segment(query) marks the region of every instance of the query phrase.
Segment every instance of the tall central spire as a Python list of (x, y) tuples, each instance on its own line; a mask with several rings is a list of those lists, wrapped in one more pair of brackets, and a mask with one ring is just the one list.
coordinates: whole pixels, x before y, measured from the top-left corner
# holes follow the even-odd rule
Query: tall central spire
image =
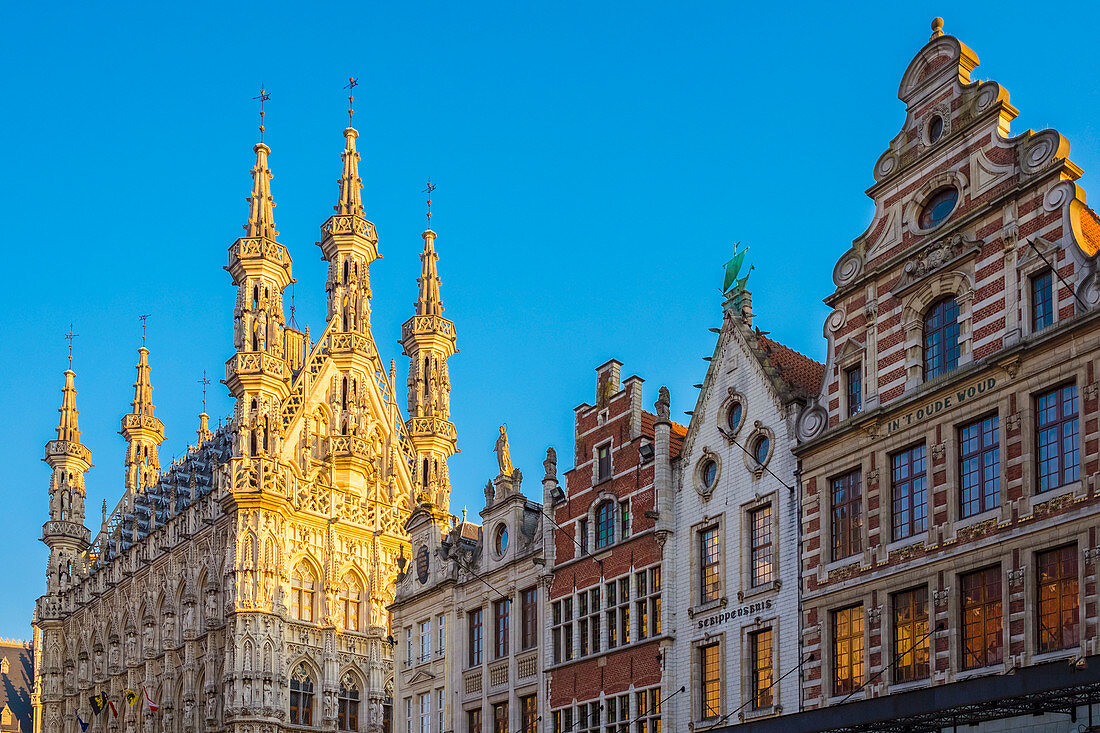
[(132, 404), (132, 414), (152, 416), (154, 409), (151, 399), (152, 388), (150, 381), (150, 369), (148, 361), (149, 350), (143, 345), (139, 350), (139, 361), (137, 365), (138, 376), (134, 385), (135, 395)]
[(350, 126), (343, 131), (346, 141), (345, 149), (342, 154), (343, 164), (343, 172), (340, 181), (340, 195), (338, 205), (333, 208), (338, 215), (364, 217), (365, 213), (362, 203), (361, 190), (363, 186), (359, 173), (358, 163), (360, 159), (355, 143), (358, 133), (356, 129)]
[(440, 280), (437, 269), (438, 254), (434, 251), (434, 243), (436, 236), (435, 232), (429, 228), (423, 232), (424, 246), (421, 254), (422, 268), (421, 276), (418, 280), (419, 286), (419, 297), (416, 307), (416, 314), (421, 316), (428, 315), (441, 316), (443, 309), (440, 293)]
[(60, 416), (59, 424), (57, 428), (57, 440), (75, 443), (80, 443), (80, 431), (78, 425), (78, 410), (76, 409), (75, 398), (77, 392), (75, 388), (75, 374), (70, 368), (64, 372), (65, 378), (65, 385), (63, 389), (63, 399), (61, 407), (59, 408)]
[(247, 237), (254, 238), (264, 238), (273, 240), (278, 236), (273, 217), (273, 209), (275, 205), (271, 192), (270, 181), (274, 176), (268, 167), (267, 159), (270, 149), (266, 144), (260, 142), (253, 147), (256, 154), (256, 164), (252, 171), (253, 185), (251, 194), (248, 199), (250, 206), (248, 223), (244, 227)]
[(139, 349), (139, 360), (136, 367), (138, 373), (134, 386), (134, 396), (131, 413), (123, 416), (121, 423), (121, 432), (128, 444), (124, 463), (126, 470), (125, 484), (128, 492), (138, 492), (146, 490), (158, 481), (160, 470), (158, 448), (164, 439), (164, 429), (162, 421), (153, 415), (152, 390), (148, 358), (150, 351), (143, 345)]

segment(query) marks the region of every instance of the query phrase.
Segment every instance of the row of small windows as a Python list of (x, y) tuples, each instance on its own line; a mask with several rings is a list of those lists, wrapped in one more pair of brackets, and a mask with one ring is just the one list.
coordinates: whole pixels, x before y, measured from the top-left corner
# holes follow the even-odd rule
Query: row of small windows
[[(1037, 492), (1042, 493), (1078, 481), (1080, 476), (1078, 393), (1076, 384), (1065, 384), (1038, 394), (1035, 399), (1036, 480)], [(959, 514), (962, 519), (995, 508), (1001, 505), (1000, 417), (991, 415), (960, 426), (957, 431), (958, 460)], [(928, 498), (927, 485), (928, 468), (925, 444), (920, 443), (889, 455), (892, 540), (904, 539), (926, 531)], [(839, 560), (862, 551), (863, 519), (862, 470), (857, 468), (830, 480), (832, 547), (832, 560)]]
[[(491, 644), (492, 660), (509, 656), (512, 640), (511, 622), (512, 610), (512, 598), (503, 598), (492, 602), (491, 606), (492, 612)], [(533, 587), (520, 592), (520, 608), (519, 651), (525, 651), (536, 648), (538, 644), (538, 596), (537, 589)], [(481, 666), (485, 657), (485, 608), (480, 608), (467, 612), (467, 667)]]
[[(748, 529), (746, 558), (748, 563), (746, 575), (752, 588), (759, 588), (774, 582), (776, 578), (776, 553), (772, 505), (768, 503), (745, 511), (745, 525)], [(696, 535), (698, 558), (698, 604), (705, 604), (718, 601), (722, 595), (722, 561), (729, 553), (723, 553), (721, 528), (716, 524), (698, 529)]]
[[(552, 716), (554, 733), (591, 733), (628, 731), (632, 733), (661, 733), (660, 687), (656, 687), (623, 694), (608, 697), (603, 701), (590, 701), (562, 709), (553, 711)], [(632, 697), (635, 706), (631, 710)]]
[[(947, 296), (932, 303), (925, 313), (922, 332), (923, 356), (923, 376), (925, 380), (933, 379), (957, 368), (960, 356), (960, 337), (959, 306), (955, 297)], [(1054, 324), (1053, 279), (1051, 270), (1046, 270), (1030, 278), (1031, 297), (1030, 301), (1032, 333)], [(862, 365), (857, 364), (844, 369), (846, 405), (847, 416), (852, 417), (863, 410), (862, 396), (863, 392)]]
[[(957, 666), (961, 671), (1000, 665), (1004, 658), (1005, 637), (1002, 568), (997, 565), (959, 574)], [(1033, 629), (1036, 653), (1041, 654), (1076, 648), (1080, 642), (1078, 551), (1075, 544), (1035, 553), (1037, 610)], [(930, 675), (930, 639), (934, 630), (930, 624), (928, 587), (923, 585), (890, 594), (891, 639), (893, 646), (892, 680), (896, 685), (928, 679)], [(832, 695), (847, 695), (858, 691), (865, 683), (865, 612), (861, 603), (830, 612), (832, 681)]]
[[(749, 697), (743, 707), (753, 710), (767, 710), (775, 704), (774, 687), (777, 681), (774, 677), (774, 636), (772, 628), (763, 628), (746, 634), (744, 656), (747, 663), (743, 670), (747, 683), (746, 687)], [(720, 722), (731, 715), (723, 711), (723, 695), (722, 672), (724, 666), (723, 655), (723, 640), (720, 636), (696, 647), (695, 654), (695, 698), (699, 720)]]
[[(316, 615), (317, 594), (318, 584), (317, 577), (310, 566), (305, 563), (299, 563), (291, 575), (291, 617), (297, 621), (314, 622)], [(339, 589), (338, 603), (339, 623), (344, 630), (360, 631), (362, 598), (362, 586), (353, 573), (345, 576)]]
[(553, 602), (551, 608), (552, 664), (558, 664), (623, 646), (661, 634), (661, 567), (655, 566), (577, 593), (573, 595)]

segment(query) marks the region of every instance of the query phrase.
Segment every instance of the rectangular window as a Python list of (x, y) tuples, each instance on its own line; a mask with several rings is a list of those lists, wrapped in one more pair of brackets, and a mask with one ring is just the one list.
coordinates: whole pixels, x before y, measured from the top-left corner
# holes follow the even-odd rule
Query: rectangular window
[(576, 729), (577, 733), (599, 733), (600, 729), (600, 712), (601, 706), (599, 702), (591, 702), (579, 705), (576, 709)]
[(929, 621), (927, 597), (927, 586), (893, 594), (894, 647), (895, 661), (894, 682), (905, 683), (929, 677)]
[(625, 694), (607, 698), (607, 724), (605, 728), (605, 733), (619, 733), (622, 731), (628, 731), (628, 727), (630, 719), (629, 710), (629, 704), (630, 698), (629, 694)]
[(572, 597), (554, 602), (551, 607), (553, 658), (555, 663), (560, 663), (573, 659), (573, 614)]
[(833, 664), (833, 694), (838, 695), (851, 693), (863, 684), (864, 667), (863, 606), (858, 605), (832, 612)]
[(1031, 278), (1032, 314), (1032, 331), (1036, 332), (1052, 324), (1054, 315), (1052, 284), (1052, 272), (1047, 270)]
[(437, 644), (437, 656), (442, 657), (445, 655), (446, 641), (446, 615), (438, 615), (437, 620), (438, 635)]
[(582, 519), (578, 521), (578, 526), (579, 543), (582, 555), (587, 555), (589, 551), (588, 526), (588, 519)]
[(832, 560), (839, 560), (858, 553), (862, 551), (862, 491), (861, 470), (857, 468), (849, 473), (831, 480), (831, 504)]
[(1041, 492), (1074, 482), (1079, 479), (1078, 408), (1077, 388), (1075, 384), (1067, 384), (1039, 395), (1036, 400), (1038, 455), (1038, 491)]
[(413, 648), (413, 630), (411, 626), (406, 628), (405, 640), (406, 642), (406, 666), (412, 665), (415, 659)]
[(419, 623), (419, 651), (418, 664), (431, 660), (431, 644), (432, 642), (431, 619)]
[(405, 699), (405, 715), (406, 719), (405, 730), (406, 733), (413, 733), (413, 724), (412, 701), (411, 697)]
[(748, 513), (750, 532), (750, 549), (751, 583), (753, 588), (774, 581), (774, 556), (772, 538), (772, 515), (771, 504), (753, 510)]
[(521, 592), (521, 649), (526, 650), (536, 647), (538, 643), (538, 623), (537, 588), (534, 587)]
[(535, 695), (531, 695), (520, 698), (521, 712), (521, 729), (522, 733), (537, 733), (538, 712), (537, 699)]
[(509, 711), (507, 701), (493, 705), (493, 733), (510, 733), (509, 728)]
[(971, 669), (1000, 664), (1003, 660), (1002, 621), (1001, 568), (997, 566), (960, 576), (962, 627), (962, 669)]
[(660, 566), (635, 573), (635, 613), (637, 628), (637, 636), (639, 640), (658, 635), (660, 631)]
[(437, 688), (437, 718), (438, 732), (443, 733), (445, 720), (445, 708), (444, 704), (445, 700), (444, 691), (442, 688)]
[(1075, 647), (1079, 641), (1078, 574), (1076, 545), (1069, 545), (1037, 554), (1039, 613), (1038, 633), (1040, 653)]
[(631, 533), (631, 521), (630, 504), (629, 500), (624, 500), (619, 503), (620, 527), (620, 541), (630, 537)]
[(706, 603), (716, 601), (720, 594), (720, 575), (719, 571), (720, 559), (720, 552), (718, 532), (718, 526), (703, 529), (698, 532), (700, 560), (700, 603)]
[(634, 733), (661, 733), (661, 713), (660, 706), (661, 698), (659, 686), (648, 690), (636, 691), (635, 696), (637, 710)]
[(750, 650), (752, 677), (752, 708), (757, 710), (770, 707), (773, 703), (772, 689), (773, 681), (772, 654), (773, 647), (772, 632), (770, 628), (751, 633), (748, 638)]
[(611, 445), (608, 443), (597, 448), (597, 482), (602, 482), (610, 478), (612, 473), (611, 458), (610, 451)]
[(575, 729), (573, 723), (573, 707), (560, 710), (553, 712), (553, 725), (554, 733), (572, 733)]
[(961, 517), (968, 517), (999, 506), (1000, 467), (999, 462), (999, 420), (996, 414), (960, 427), (958, 435), (959, 441), (960, 509)]
[(927, 510), (926, 501), (926, 447), (922, 444), (895, 454), (891, 456), (893, 540), (903, 539), (925, 531)]
[(845, 378), (847, 390), (847, 412), (848, 418), (857, 414), (862, 410), (862, 368), (860, 363), (845, 370)]
[(424, 693), (419, 695), (418, 701), (419, 705), (420, 733), (431, 733), (432, 728), (431, 707), (431, 698), (430, 693)]
[(613, 648), (630, 643), (630, 583), (629, 578), (623, 578), (616, 581), (611, 581), (605, 585), (605, 599), (606, 617), (608, 629), (608, 648)]
[(705, 720), (718, 717), (721, 713), (721, 686), (720, 643), (711, 643), (698, 648), (699, 684), (701, 718)]
[(509, 652), (509, 629), (510, 599), (503, 599), (494, 602), (494, 658), (498, 659), (507, 656)]
[(483, 635), (483, 609), (478, 609), (468, 613), (468, 660), (470, 668), (482, 664)]
[(482, 722), (482, 712), (480, 708), (466, 711), (467, 727), (467, 733), (483, 733)]

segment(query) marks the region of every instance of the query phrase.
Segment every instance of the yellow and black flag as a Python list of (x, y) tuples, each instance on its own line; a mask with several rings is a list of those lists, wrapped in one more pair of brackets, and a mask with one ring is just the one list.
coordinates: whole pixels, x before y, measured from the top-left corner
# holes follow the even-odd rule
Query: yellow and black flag
[(103, 712), (107, 705), (108, 699), (106, 693), (98, 693), (100, 694), (88, 697), (94, 714), (97, 715)]
[(140, 697), (139, 693), (131, 689), (126, 688), (124, 691), (125, 700), (127, 701), (128, 705), (132, 706), (137, 703)]

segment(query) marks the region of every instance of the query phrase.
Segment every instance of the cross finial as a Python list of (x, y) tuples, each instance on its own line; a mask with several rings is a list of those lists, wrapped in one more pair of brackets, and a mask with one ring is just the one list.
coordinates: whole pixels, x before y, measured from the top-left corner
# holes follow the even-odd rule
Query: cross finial
[(354, 113), (353, 105), (354, 99), (354, 89), (359, 83), (356, 77), (349, 77), (349, 83), (343, 88), (349, 90), (349, 94), (348, 98), (349, 102), (349, 108), (348, 112), (349, 116), (349, 127), (352, 126), (352, 120)]
[(430, 176), (427, 182), (427, 187), (422, 192), (428, 194), (427, 203), (427, 217), (428, 227), (430, 230), (431, 215), (431, 195), (437, 187), (431, 182)]
[(207, 387), (212, 383), (207, 377), (206, 371), (204, 369), (202, 379), (198, 381), (203, 387), (203, 409), (202, 411), (205, 415), (206, 411), (207, 393)]
[(146, 335), (147, 319), (152, 314), (143, 314), (138, 317), (141, 322), (142, 326), (142, 346), (144, 347), (146, 344)]
[(68, 342), (68, 359), (69, 367), (71, 370), (72, 358), (72, 353), (73, 339), (79, 335), (73, 332), (73, 325), (71, 322), (69, 332), (64, 337)]
[(261, 84), (260, 94), (252, 99), (259, 100), (260, 106), (259, 116), (260, 120), (259, 128), (260, 136), (260, 142), (263, 143), (263, 135), (265, 130), (264, 121), (265, 114), (264, 107), (264, 102), (270, 99), (270, 93), (265, 90)]

